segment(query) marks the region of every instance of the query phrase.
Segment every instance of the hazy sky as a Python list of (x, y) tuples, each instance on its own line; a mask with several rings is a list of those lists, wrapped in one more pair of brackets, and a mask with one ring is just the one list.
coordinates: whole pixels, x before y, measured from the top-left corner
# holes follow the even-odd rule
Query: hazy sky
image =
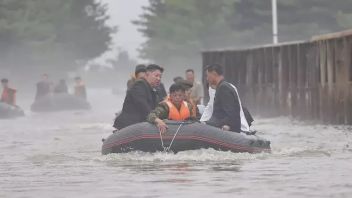
[[(132, 57), (137, 58), (138, 54), (136, 50), (144, 40), (141, 34), (137, 31), (136, 27), (130, 21), (137, 19), (142, 12), (142, 6), (148, 5), (148, 0), (103, 0), (101, 1), (107, 4), (109, 9), (108, 12), (111, 17), (109, 24), (118, 26), (118, 33), (114, 37), (114, 41), (116, 45), (115, 50), (119, 47), (128, 51)], [(109, 52), (107, 56), (112, 56)]]

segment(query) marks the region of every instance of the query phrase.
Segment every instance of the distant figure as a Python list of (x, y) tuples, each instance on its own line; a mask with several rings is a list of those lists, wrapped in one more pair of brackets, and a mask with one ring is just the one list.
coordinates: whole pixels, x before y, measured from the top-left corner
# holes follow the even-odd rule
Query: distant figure
[(198, 109), (197, 104), (191, 96), (192, 91), (193, 83), (187, 80), (180, 80), (179, 79), (178, 84), (181, 84), (185, 89), (185, 101), (186, 101), (191, 104), (193, 109), (192, 108), (192, 113), (194, 113), (193, 117), (197, 118), (199, 120), (201, 116)]
[(176, 83), (170, 86), (169, 91), (170, 95), (168, 99), (162, 102), (148, 115), (147, 120), (149, 122), (156, 125), (162, 134), (167, 131), (167, 124), (162, 120), (169, 119), (167, 120), (183, 121), (191, 119), (191, 120), (195, 120), (195, 113), (191, 104), (185, 101), (185, 87), (180, 83)]
[(174, 78), (173, 79), (174, 83), (177, 83), (185, 79), (181, 78), (183, 77), (178, 76)]
[(139, 80), (145, 77), (146, 71), (146, 67), (144, 64), (140, 64), (136, 66), (134, 75), (130, 77), (132, 78), (128, 80), (127, 85), (127, 90), (129, 90), (137, 80)]
[(220, 128), (227, 131), (239, 132), (244, 131), (249, 132), (249, 127), (242, 107), (240, 98), (236, 87), (233, 85), (225, 81), (224, 79), (222, 65), (214, 64), (207, 67), (206, 72), (207, 78), (209, 85), (217, 89), (216, 90), (213, 107), (213, 112), (211, 117), (206, 123), (213, 126)]
[(121, 129), (134, 124), (145, 121), (149, 113), (156, 107), (157, 103), (157, 97), (155, 92), (153, 89), (159, 85), (160, 83), (163, 71), (163, 68), (155, 64), (151, 64), (146, 67), (146, 73), (145, 77), (140, 80), (137, 80), (133, 85), (127, 92), (123, 105), (122, 111), (116, 118), (113, 126), (117, 129)]
[(190, 81), (193, 85), (191, 92), (191, 97), (196, 104), (201, 104), (201, 100), (203, 97), (203, 88), (201, 83), (196, 81), (195, 80), (195, 74), (193, 69), (189, 69), (187, 70), (186, 71), (186, 80)]
[(14, 106), (16, 106), (16, 89), (10, 88), (8, 84), (10, 84), (9, 83), (8, 79), (5, 78), (1, 80), (1, 82), (3, 89), (1, 97), (1, 102)]
[(68, 93), (68, 88), (65, 80), (63, 79), (61, 79), (57, 85), (56, 85), (54, 89), (54, 93)]
[(86, 88), (85, 84), (84, 83), (81, 78), (81, 77), (78, 76), (76, 77), (75, 78), (74, 95), (77, 97), (81, 98), (85, 100), (87, 99)]
[(48, 76), (47, 74), (43, 74), (42, 76), (42, 80), (36, 84), (36, 89), (37, 87), (35, 99), (37, 102), (37, 100), (50, 94), (51, 93), (51, 89), (52, 83), (48, 80)]

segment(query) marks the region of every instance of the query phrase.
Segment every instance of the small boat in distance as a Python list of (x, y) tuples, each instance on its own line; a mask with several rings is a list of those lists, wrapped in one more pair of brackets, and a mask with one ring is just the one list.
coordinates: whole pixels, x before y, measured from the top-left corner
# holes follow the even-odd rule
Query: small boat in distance
[(89, 110), (91, 107), (89, 103), (85, 100), (76, 96), (64, 93), (59, 93), (61, 94), (55, 94), (46, 96), (35, 101), (31, 106), (31, 111), (36, 112), (52, 112), (58, 111), (79, 110)]
[(0, 102), (0, 118), (3, 119), (19, 117), (24, 116), (24, 112), (21, 108), (17, 106), (13, 106), (2, 102)]

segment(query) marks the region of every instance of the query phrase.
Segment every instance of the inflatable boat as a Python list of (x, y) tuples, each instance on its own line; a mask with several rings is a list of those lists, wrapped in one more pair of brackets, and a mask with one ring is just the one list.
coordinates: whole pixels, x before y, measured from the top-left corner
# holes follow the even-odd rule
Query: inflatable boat
[(210, 126), (196, 122), (197, 123), (185, 122), (177, 122), (167, 121), (168, 130), (165, 134), (161, 135), (156, 126), (146, 122), (135, 124), (115, 132), (103, 141), (102, 152), (103, 155), (111, 153), (123, 153), (131, 151), (158, 152), (156, 151), (171, 151), (176, 153), (181, 151), (212, 148), (216, 150), (238, 152), (258, 153), (261, 152), (270, 152), (270, 141), (264, 139), (256, 135), (248, 135), (244, 133), (238, 133), (226, 131)]
[(89, 110), (90, 108), (90, 104), (85, 100), (81, 98), (79, 98), (73, 95), (67, 94), (56, 94), (52, 95), (49, 95), (42, 98), (34, 102), (31, 106), (31, 110), (34, 112), (53, 112), (57, 111), (74, 110)]
[(9, 105), (5, 103), (0, 102), (0, 118), (6, 119), (7, 118), (13, 118), (17, 117), (24, 116), (24, 111), (19, 107)]

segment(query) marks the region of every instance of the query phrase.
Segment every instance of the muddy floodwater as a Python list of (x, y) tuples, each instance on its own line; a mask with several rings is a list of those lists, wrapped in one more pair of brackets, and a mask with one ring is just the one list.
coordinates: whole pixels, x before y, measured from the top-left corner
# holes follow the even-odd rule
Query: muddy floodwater
[(26, 110), (26, 117), (10, 120), (0, 120), (0, 197), (50, 197), (54, 198), (69, 197), (97, 197), (101, 198), (128, 197), (247, 197), (251, 198), (266, 197), (352, 197), (352, 128), (348, 126), (332, 126), (305, 124), (284, 117), (267, 119), (257, 118), (253, 127), (258, 130), (258, 135), (271, 140), (272, 153), (256, 154), (221, 152), (209, 149), (181, 152), (177, 154), (136, 152), (124, 154), (101, 155), (101, 140), (111, 134), (114, 114), (121, 106), (124, 95), (112, 95), (109, 90), (90, 90), (88, 97), (93, 109), (89, 111), (66, 112), (37, 114), (29, 111), (31, 98), (23, 99), (18, 102)]

